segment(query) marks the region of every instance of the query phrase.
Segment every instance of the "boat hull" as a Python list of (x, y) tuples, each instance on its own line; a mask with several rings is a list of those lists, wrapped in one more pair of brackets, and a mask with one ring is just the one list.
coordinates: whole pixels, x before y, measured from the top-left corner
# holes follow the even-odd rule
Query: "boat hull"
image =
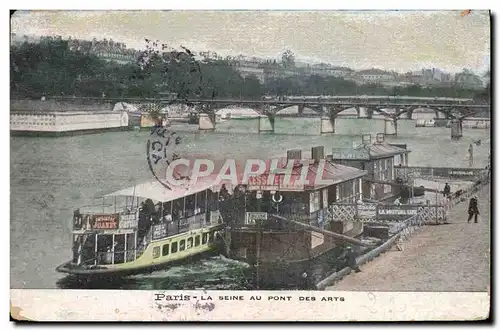
[[(197, 255), (216, 250), (220, 247), (220, 241), (214, 233), (223, 229), (223, 225), (221, 224), (182, 233), (177, 235), (150, 242), (142, 254), (134, 260), (126, 263), (102, 265), (77, 265), (70, 261), (57, 266), (56, 271), (63, 273), (75, 275), (88, 276), (96, 275), (99, 276), (121, 276), (142, 273), (149, 270), (161, 269), (170, 264), (183, 261)], [(186, 246), (188, 239), (199, 245)], [(208, 240), (209, 233), (213, 235), (214, 240)], [(177, 248), (174, 253), (173, 248), (174, 243)], [(182, 243), (186, 248), (181, 249)], [(163, 252), (166, 245), (166, 253)]]
[(217, 247), (212, 247), (212, 248), (201, 252), (190, 255), (183, 259), (167, 261), (153, 265), (147, 265), (121, 269), (81, 269), (71, 268), (71, 260), (56, 267), (56, 271), (70, 275), (83, 277), (91, 279), (94, 278), (119, 278), (139, 274), (145, 274), (171, 267), (185, 263), (191, 259), (198, 259), (204, 256), (216, 255), (218, 251)]
[[(339, 260), (338, 258), (342, 251), (342, 247), (338, 246), (330, 249), (318, 255), (302, 260), (279, 260), (272, 262), (264, 262), (257, 265), (253, 265), (254, 286), (260, 289), (315, 289), (315, 284), (333, 272), (342, 269), (344, 262)], [(248, 263), (248, 260), (235, 257), (233, 259)]]

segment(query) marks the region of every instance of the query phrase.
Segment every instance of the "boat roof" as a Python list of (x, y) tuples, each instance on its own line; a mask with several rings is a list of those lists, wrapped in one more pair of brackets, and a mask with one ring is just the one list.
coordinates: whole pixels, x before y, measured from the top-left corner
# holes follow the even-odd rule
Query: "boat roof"
[(368, 160), (377, 159), (399, 155), (411, 152), (411, 150), (403, 148), (390, 144), (384, 142), (380, 143), (376, 142), (374, 143), (361, 145), (355, 148), (336, 148), (332, 149), (332, 156), (334, 160)]
[(186, 180), (187, 185), (171, 185), (170, 189), (157, 180), (146, 182), (105, 195), (105, 197), (118, 196), (125, 196), (147, 198), (161, 202), (167, 202), (210, 189), (215, 192), (219, 191), (224, 184), (231, 192), (232, 188), (230, 181), (221, 181), (217, 183), (214, 176), (209, 177), (200, 178), (197, 180)]
[[(247, 187), (250, 190), (268, 190), (291, 191), (296, 191), (315, 190), (334, 185), (354, 179), (362, 177), (367, 174), (367, 171), (348, 166), (337, 164), (331, 161), (324, 159), (319, 162), (307, 164), (302, 164), (299, 160), (295, 160), (295, 163), (289, 179), (285, 182), (286, 175), (283, 171), (286, 166), (287, 158), (282, 158), (278, 164), (277, 170), (271, 170), (270, 165), (270, 161), (266, 162), (267, 169), (262, 175), (250, 178)], [(304, 167), (308, 167), (306, 178), (304, 183), (299, 183), (302, 173)], [(272, 171), (276, 175), (273, 183), (269, 185), (267, 181)]]

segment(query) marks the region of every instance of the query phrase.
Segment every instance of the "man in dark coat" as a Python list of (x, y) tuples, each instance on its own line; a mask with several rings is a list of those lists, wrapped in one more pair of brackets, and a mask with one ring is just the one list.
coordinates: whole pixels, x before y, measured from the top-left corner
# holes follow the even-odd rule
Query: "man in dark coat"
[(469, 216), (467, 221), (468, 221), (469, 224), (472, 218), (473, 216), (474, 218), (474, 223), (478, 223), (478, 214), (479, 216), (478, 203), (477, 196), (475, 196), (471, 198), (469, 203), (468, 212)]
[(447, 183), (446, 183), (443, 191), (443, 195), (444, 197), (448, 197), (451, 192), (451, 189), (449, 184)]

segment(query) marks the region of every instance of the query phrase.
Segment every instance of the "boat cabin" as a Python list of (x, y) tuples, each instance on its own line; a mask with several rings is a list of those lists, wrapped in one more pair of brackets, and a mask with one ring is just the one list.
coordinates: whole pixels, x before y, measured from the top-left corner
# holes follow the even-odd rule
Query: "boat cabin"
[[(60, 268), (63, 273), (80, 268), (107, 269), (111, 270), (115, 267), (125, 269), (138, 269), (180, 258), (207, 250), (214, 242), (223, 222), (220, 211), (221, 205), (221, 196), (224, 192), (223, 186), (214, 186), (213, 178), (198, 181), (195, 186), (173, 186), (170, 190), (157, 181), (148, 182), (124, 189), (107, 195), (102, 198), (102, 204), (82, 207), (74, 211), (73, 224), (73, 258), (71, 262)], [(188, 252), (192, 248), (192, 254)]]
[(408, 156), (410, 151), (405, 144), (390, 144), (385, 141), (385, 135), (382, 133), (377, 133), (375, 141), (372, 141), (372, 135), (362, 135), (362, 142), (359, 146), (351, 148), (334, 148), (332, 151), (332, 159), (336, 163), (368, 171), (363, 182), (363, 198), (365, 199), (381, 201), (392, 198), (399, 193), (399, 188), (389, 185), (392, 182), (396, 181), (396, 176), (395, 167), (402, 166), (400, 167), (408, 166)]
[[(249, 178), (248, 183), (234, 193), (233, 200), (235, 213), (229, 224), (231, 231), (231, 245), (232, 257), (254, 263), (256, 259), (256, 232), (262, 232), (258, 259), (262, 262), (271, 262), (277, 259), (294, 260), (307, 259), (312, 255), (323, 253), (335, 246), (334, 242), (320, 233), (304, 230), (300, 224), (306, 224), (318, 229), (332, 230), (336, 232), (354, 236), (362, 233), (362, 224), (348, 224), (338, 215), (331, 214), (331, 205), (335, 203), (354, 203), (361, 198), (362, 178), (367, 172), (356, 168), (336, 164), (325, 158), (323, 145), (312, 149), (310, 158), (305, 161), (301, 150), (288, 151), (286, 158), (280, 158), (276, 168), (272, 166), (272, 160), (266, 161), (266, 171), (261, 175)], [(289, 174), (285, 173), (288, 166)]]

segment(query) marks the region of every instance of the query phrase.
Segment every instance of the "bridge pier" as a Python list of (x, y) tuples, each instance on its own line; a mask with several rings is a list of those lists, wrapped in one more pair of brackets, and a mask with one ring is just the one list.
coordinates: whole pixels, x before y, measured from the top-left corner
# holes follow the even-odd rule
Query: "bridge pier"
[(450, 124), (451, 132), (451, 139), (454, 140), (458, 140), (463, 136), (462, 131), (462, 121), (458, 119), (453, 119)]
[(386, 118), (384, 121), (384, 134), (387, 135), (397, 135), (397, 120), (390, 118)]
[(332, 117), (325, 116), (321, 117), (321, 132), (319, 133), (324, 134), (335, 133), (335, 118), (333, 117)]
[(274, 118), (264, 115), (261, 115), (259, 118), (259, 122), (258, 131), (259, 133), (264, 132), (274, 132)]
[(211, 114), (204, 113), (200, 113), (199, 118), (199, 130), (206, 131), (214, 131), (215, 129), (215, 113)]
[(369, 118), (368, 109), (365, 107), (357, 107), (358, 109), (358, 118)]
[(412, 118), (413, 110), (411, 109), (406, 112), (407, 118), (407, 119), (411, 120)]
[(298, 107), (298, 112), (299, 116), (303, 116), (302, 115), (304, 111), (305, 105), (303, 104), (299, 104)]

